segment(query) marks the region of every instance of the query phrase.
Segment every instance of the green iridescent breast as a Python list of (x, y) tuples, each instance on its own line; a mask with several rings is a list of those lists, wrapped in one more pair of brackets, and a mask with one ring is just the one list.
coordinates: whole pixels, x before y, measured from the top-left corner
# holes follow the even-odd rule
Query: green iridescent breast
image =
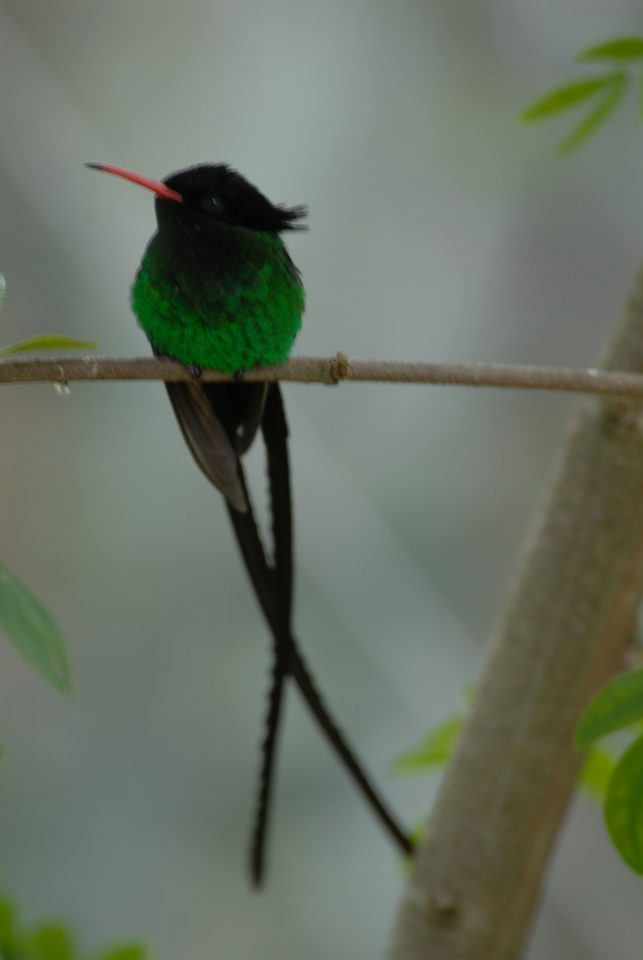
[(298, 275), (278, 236), (255, 237), (243, 257), (217, 256), (201, 262), (195, 257), (183, 264), (152, 240), (143, 259), (131, 291), (131, 305), (140, 325), (157, 352), (172, 357), (185, 364), (232, 373), (256, 366), (279, 364), (286, 360), (300, 326), (305, 300), (304, 290)]

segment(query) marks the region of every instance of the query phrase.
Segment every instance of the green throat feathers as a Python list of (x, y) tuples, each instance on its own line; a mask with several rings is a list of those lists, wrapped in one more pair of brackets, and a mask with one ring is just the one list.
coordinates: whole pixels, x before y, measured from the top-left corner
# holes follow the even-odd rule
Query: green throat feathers
[[(131, 291), (132, 307), (140, 325), (157, 352), (171, 357), (185, 364), (232, 373), (253, 367), (284, 363), (301, 325), (305, 296), (299, 276), (279, 236), (273, 233), (252, 231), (244, 227), (223, 225), (208, 236), (193, 236), (191, 244), (176, 252), (172, 238), (163, 237), (164, 224), (160, 223), (158, 233), (152, 238), (144, 256)], [(220, 248), (225, 246), (226, 256), (220, 257)]]

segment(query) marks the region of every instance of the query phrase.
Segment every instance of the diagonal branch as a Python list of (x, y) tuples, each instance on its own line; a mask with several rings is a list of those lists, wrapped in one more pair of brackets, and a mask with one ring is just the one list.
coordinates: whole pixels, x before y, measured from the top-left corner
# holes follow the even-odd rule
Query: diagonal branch
[[(475, 704), (443, 783), (398, 916), (390, 960), (516, 960), (521, 956), (540, 893), (543, 873), (574, 788), (581, 759), (573, 747), (573, 729), (591, 694), (617, 670), (632, 631), (643, 586), (643, 432), (641, 428), (641, 405), (606, 399), (584, 403), (574, 418), (549, 493), (516, 572), (516, 581), (482, 670)], [(643, 269), (604, 362), (606, 367), (639, 372), (643, 370)]]
[[(387, 382), (528, 389), (619, 396), (643, 400), (643, 375), (638, 372), (529, 366), (517, 364), (398, 362), (378, 360), (353, 360), (341, 352), (329, 357), (295, 357), (282, 366), (259, 368), (245, 371), (243, 375), (245, 381), (285, 381), (334, 385), (342, 381)], [(70, 357), (0, 359), (0, 383), (156, 380), (181, 381), (189, 379), (195, 375), (181, 364), (168, 358)], [(204, 369), (199, 376), (205, 382), (224, 382), (232, 379), (231, 375)]]

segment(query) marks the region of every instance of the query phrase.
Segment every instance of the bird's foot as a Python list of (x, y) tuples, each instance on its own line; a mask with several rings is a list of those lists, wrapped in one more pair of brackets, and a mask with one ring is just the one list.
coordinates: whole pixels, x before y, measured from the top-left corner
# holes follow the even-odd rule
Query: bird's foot
[(196, 364), (187, 364), (186, 368), (194, 380), (200, 380), (203, 371), (202, 367)]
[(241, 382), (245, 379), (246, 369), (241, 369), (243, 370), (238, 370), (234, 372), (233, 377), (234, 382)]

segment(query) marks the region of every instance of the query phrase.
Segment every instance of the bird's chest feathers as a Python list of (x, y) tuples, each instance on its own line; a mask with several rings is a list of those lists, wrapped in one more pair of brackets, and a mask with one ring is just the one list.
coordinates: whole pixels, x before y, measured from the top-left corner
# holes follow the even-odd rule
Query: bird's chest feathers
[(191, 256), (175, 255), (154, 237), (146, 252), (132, 289), (132, 306), (140, 325), (157, 351), (186, 363), (233, 373), (253, 366), (281, 363), (286, 359), (300, 325), (304, 304), (303, 288), (279, 239), (271, 237), (238, 248), (220, 249), (192, 247)]

